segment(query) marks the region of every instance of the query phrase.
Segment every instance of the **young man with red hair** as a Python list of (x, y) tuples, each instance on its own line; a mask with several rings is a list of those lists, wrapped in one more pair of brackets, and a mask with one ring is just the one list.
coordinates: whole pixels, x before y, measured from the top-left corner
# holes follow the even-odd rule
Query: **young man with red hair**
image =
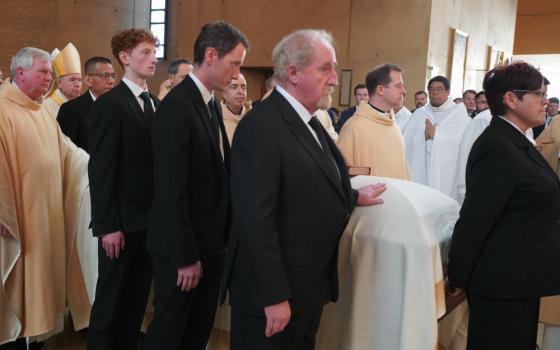
[(93, 122), (89, 137), (89, 148), (90, 154), (89, 173), (92, 208), (92, 233), (99, 238), (99, 273), (94, 304), (92, 309), (87, 341), (87, 350), (136, 349), (138, 345), (138, 337), (148, 297), (152, 276), (152, 264), (150, 256), (145, 248), (147, 225), (152, 199), (152, 168), (149, 129), (158, 100), (148, 92), (146, 80), (154, 75), (157, 62), (156, 53), (158, 41), (149, 30), (142, 29), (128, 29), (114, 35), (111, 42), (112, 52), (124, 70), (124, 76), (120, 84), (99, 98), (94, 105), (92, 115)]

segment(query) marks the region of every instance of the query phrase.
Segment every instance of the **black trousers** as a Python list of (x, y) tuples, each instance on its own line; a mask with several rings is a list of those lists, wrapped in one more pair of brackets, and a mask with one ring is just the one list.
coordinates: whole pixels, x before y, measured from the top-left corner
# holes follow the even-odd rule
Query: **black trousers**
[(141, 232), (125, 233), (125, 249), (120, 252), (119, 258), (111, 259), (107, 256), (101, 244), (101, 237), (98, 244), (99, 270), (94, 303), (92, 307), (89, 327), (87, 337), (87, 350), (137, 350), (140, 331), (147, 304), (152, 277), (152, 263), (151, 258), (145, 247), (146, 231)]
[(276, 334), (269, 338), (265, 336), (266, 318), (254, 316), (232, 307), (231, 314), (231, 323), (230, 346), (230, 350), (313, 350), (315, 346), (315, 338), (320, 322), (323, 306), (307, 310), (292, 310), (292, 316), (286, 328), (281, 332)]
[(0, 350), (27, 350), (27, 343), (25, 338), (20, 338), (15, 341), (11, 342), (10, 342), (0, 345)]
[(154, 256), (154, 297), (155, 311), (144, 341), (144, 350), (173, 350), (177, 349), (186, 350), (205, 350), (213, 325), (219, 297), (219, 289), (224, 263), (224, 255), (221, 254), (202, 262), (203, 274), (198, 286), (189, 292), (182, 292), (177, 285), (177, 267), (165, 259)]
[(536, 344), (540, 299), (514, 300), (506, 300), (494, 299), (469, 295), (468, 300), (470, 313), (469, 318), (467, 345), (467, 350), (494, 350), (498, 349), (517, 350), (534, 350)]

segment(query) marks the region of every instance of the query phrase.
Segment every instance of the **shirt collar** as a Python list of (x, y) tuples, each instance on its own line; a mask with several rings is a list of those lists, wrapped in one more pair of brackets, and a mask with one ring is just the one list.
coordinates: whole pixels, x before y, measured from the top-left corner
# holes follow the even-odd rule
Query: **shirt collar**
[(148, 91), (147, 86), (141, 87), (129, 79), (125, 77), (123, 77), (122, 80), (129, 88), (136, 97), (139, 97), (143, 92), (147, 92)]
[(94, 102), (95, 102), (97, 98), (95, 96), (91, 91), (92, 90), (88, 90), (88, 91)]
[(370, 106), (375, 110), (381, 114), (381, 115), (386, 116), (390, 115), (390, 113), (388, 112), (386, 112), (376, 107), (372, 104), (369, 102), (367, 102), (369, 106)]
[(313, 115), (296, 99), (288, 92), (282, 87), (279, 85), (277, 85), (276, 88), (278, 92), (282, 95), (295, 110), (296, 112), (305, 123), (308, 124), (311, 119)]
[(509, 120), (503, 117), (504, 116), (498, 116), (502, 119), (511, 125), (527, 138), (535, 147), (536, 143), (536, 142), (529, 131), (529, 130), (533, 130), (530, 128), (526, 130), (528, 131), (524, 133), (520, 128)]
[(213, 93), (202, 83), (196, 75), (195, 73), (191, 72), (188, 76), (188, 77), (192, 77), (191, 78), (199, 90), (203, 98), (205, 104), (208, 104), (213, 97)]

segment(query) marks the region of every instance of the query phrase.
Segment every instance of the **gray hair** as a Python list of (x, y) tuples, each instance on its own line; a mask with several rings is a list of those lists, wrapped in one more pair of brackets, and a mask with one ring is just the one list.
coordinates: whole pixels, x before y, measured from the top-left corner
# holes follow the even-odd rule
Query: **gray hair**
[(305, 29), (293, 32), (282, 39), (274, 48), (272, 54), (272, 59), (274, 67), (274, 76), (277, 81), (281, 83), (287, 82), (288, 76), (288, 67), (293, 64), (299, 70), (305, 69), (311, 62), (315, 53), (315, 43), (322, 42), (334, 48), (334, 41), (332, 36), (329, 32), (322, 30)]
[(32, 67), (35, 58), (52, 61), (51, 55), (47, 52), (43, 50), (36, 48), (30, 47), (26, 47), (18, 51), (16, 55), (12, 57), (10, 67), (10, 73), (13, 78), (16, 74), (17, 67), (26, 70)]

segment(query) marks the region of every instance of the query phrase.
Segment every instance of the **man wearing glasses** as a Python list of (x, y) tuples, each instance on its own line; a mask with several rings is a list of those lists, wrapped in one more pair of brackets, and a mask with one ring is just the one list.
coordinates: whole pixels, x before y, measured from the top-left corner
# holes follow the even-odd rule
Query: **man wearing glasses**
[(90, 115), (94, 101), (99, 97), (114, 87), (117, 76), (109, 59), (100, 56), (88, 59), (84, 65), (85, 73), (85, 80), (88, 90), (82, 95), (77, 98), (67, 102), (62, 105), (58, 114), (57, 119), (61, 129), (78, 147), (88, 151), (88, 132), (90, 125)]
[(428, 82), (429, 103), (415, 111), (404, 133), (406, 148), (406, 155), (413, 181), (429, 186), (457, 200), (456, 181), (458, 175), (457, 166), (457, 161), (459, 154), (462, 134), (472, 119), (468, 115), (464, 104), (455, 104), (450, 96), (450, 82), (446, 77), (436, 76)]

